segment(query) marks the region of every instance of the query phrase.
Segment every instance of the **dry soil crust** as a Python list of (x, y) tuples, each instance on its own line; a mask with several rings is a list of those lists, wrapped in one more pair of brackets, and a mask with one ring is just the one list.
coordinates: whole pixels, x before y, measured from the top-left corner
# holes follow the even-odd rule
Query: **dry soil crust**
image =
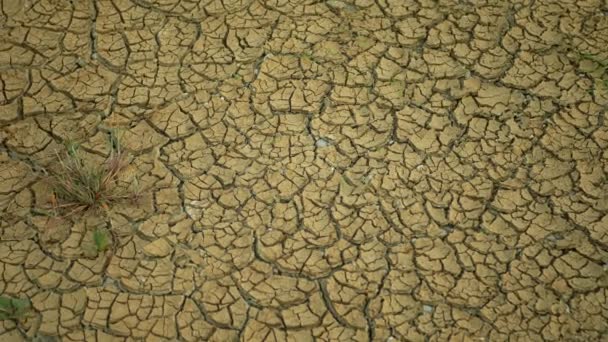
[[(64, 341), (234, 341), (608, 341), (608, 92), (600, 82), (604, 74), (584, 53), (608, 60), (608, 19), (605, 1), (595, 0), (343, 0), (0, 0), (0, 294), (32, 298), (35, 315), (22, 322), (0, 322), (1, 341), (19, 341), (38, 336), (55, 336)], [(133, 169), (149, 192), (138, 206), (118, 206), (107, 219), (90, 215), (58, 222), (31, 211), (48, 201), (48, 190), (30, 166), (43, 165), (65, 139), (78, 139), (93, 157), (107, 154), (106, 131), (113, 126), (124, 130), (124, 147), (134, 156)], [(114, 249), (90, 259), (90, 229), (102, 225), (117, 233)]]

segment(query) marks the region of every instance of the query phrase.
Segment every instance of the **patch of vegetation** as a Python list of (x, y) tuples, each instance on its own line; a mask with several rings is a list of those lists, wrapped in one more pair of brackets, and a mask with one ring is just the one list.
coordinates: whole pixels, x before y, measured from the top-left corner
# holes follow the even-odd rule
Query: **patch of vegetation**
[(122, 150), (117, 137), (113, 132), (110, 136), (111, 147), (110, 154), (103, 163), (97, 164), (84, 158), (79, 145), (73, 142), (66, 143), (66, 151), (57, 154), (57, 165), (48, 170), (49, 178), (53, 193), (51, 201), (52, 209), (56, 212), (62, 212), (67, 216), (84, 211), (100, 209), (107, 211), (111, 205), (123, 200), (135, 200), (139, 194), (136, 177), (131, 182), (125, 179), (124, 174), (129, 163), (129, 158)]
[(30, 312), (31, 308), (31, 304), (29, 300), (25, 299), (17, 298), (6, 296), (0, 296), (0, 320), (18, 320), (24, 318)]
[(322, 62), (320, 58), (319, 59), (316, 55), (315, 56), (311, 50), (306, 50), (302, 52), (295, 54), (295, 56), (303, 60), (304, 60), (318, 64)]
[(111, 241), (110, 234), (106, 229), (102, 229), (98, 228), (93, 231), (93, 241), (96, 249), (98, 253), (106, 250), (109, 248)]
[(587, 60), (592, 62), (595, 64), (595, 68), (591, 72), (599, 74), (599, 78), (596, 78), (596, 81), (601, 84), (608, 90), (608, 60), (603, 59), (595, 55), (585, 53), (581, 53), (580, 56), (582, 60)]
[[(73, 218), (79, 214), (86, 214), (101, 215), (111, 227), (111, 218), (110, 213), (113, 207), (136, 201), (140, 198), (141, 191), (137, 177), (133, 176), (129, 170), (129, 165), (132, 160), (131, 156), (124, 152), (115, 131), (111, 131), (109, 136), (110, 148), (106, 159), (100, 159), (93, 154), (82, 150), (79, 144), (74, 142), (68, 142), (64, 144), (65, 150), (58, 151), (50, 166), (43, 168), (45, 175), (45, 181), (49, 187), (49, 203), (42, 208), (32, 208), (31, 213), (36, 216), (44, 216), (38, 222), (46, 228), (38, 233), (41, 242), (50, 244), (63, 241), (69, 236), (71, 227), (74, 222)], [(112, 247), (113, 241), (116, 241), (110, 228), (87, 228), (87, 238), (81, 247), (83, 255), (87, 257), (95, 257)], [(79, 218), (86, 219), (86, 215)]]

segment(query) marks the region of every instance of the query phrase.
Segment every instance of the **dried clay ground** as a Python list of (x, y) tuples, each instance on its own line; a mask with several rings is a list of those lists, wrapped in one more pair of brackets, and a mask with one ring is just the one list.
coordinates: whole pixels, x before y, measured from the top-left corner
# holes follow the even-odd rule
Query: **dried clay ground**
[[(0, 341), (608, 341), (608, 92), (603, 60), (608, 60), (608, 10), (601, 0), (96, 0), (2, 0), (0, 11), (0, 295), (31, 299), (32, 309), (28, 317), (0, 322)], [(89, 159), (100, 161), (109, 154), (108, 133), (112, 130), (120, 133), (124, 150), (133, 158), (128, 172), (136, 176), (143, 191), (138, 203), (118, 203), (105, 210), (57, 218), (42, 209), (54, 200), (43, 173), (66, 141), (77, 141)], [(97, 254), (91, 241), (93, 229), (111, 231), (111, 247)]]

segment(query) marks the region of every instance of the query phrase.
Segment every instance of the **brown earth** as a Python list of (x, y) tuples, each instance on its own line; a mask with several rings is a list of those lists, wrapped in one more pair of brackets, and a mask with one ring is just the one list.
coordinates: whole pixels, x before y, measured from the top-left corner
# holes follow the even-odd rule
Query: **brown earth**
[[(608, 9), (604, 0), (327, 0), (1, 0), (0, 9), (0, 294), (30, 298), (34, 309), (31, 318), (0, 322), (0, 341), (21, 341), (36, 337), (69, 341), (315, 341), (608, 341), (608, 96), (602, 68), (585, 54), (608, 60)], [(108, 128), (121, 128), (125, 147), (134, 157), (133, 168), (148, 191), (138, 205), (116, 205), (108, 218), (91, 213), (61, 221), (40, 215), (33, 210), (48, 202), (50, 191), (34, 168), (45, 165), (64, 140), (79, 140), (91, 155), (105, 156)], [(114, 248), (91, 259), (91, 230), (102, 225), (115, 232)]]

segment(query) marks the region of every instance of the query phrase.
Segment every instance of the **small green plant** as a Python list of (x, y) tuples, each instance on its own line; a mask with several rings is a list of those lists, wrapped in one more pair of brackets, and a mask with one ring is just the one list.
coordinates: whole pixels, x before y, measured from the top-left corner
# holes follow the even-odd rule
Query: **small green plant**
[[(594, 69), (596, 70), (600, 70), (603, 76), (608, 72), (608, 60), (604, 60), (601, 58), (595, 55), (583, 53), (584, 54), (580, 54), (581, 58), (587, 60), (591, 61), (598, 65), (598, 69)], [(608, 89), (608, 79), (607, 77), (602, 77), (604, 78), (598, 79), (599, 83), (603, 84), (604, 87)]]
[(108, 210), (110, 205), (122, 200), (135, 199), (138, 195), (136, 178), (129, 182), (123, 176), (129, 162), (128, 158), (122, 151), (118, 140), (115, 134), (111, 134), (111, 148), (109, 157), (100, 165), (84, 159), (78, 144), (71, 142), (66, 144), (66, 152), (57, 155), (57, 163), (56, 167), (49, 169), (49, 176), (53, 194), (51, 200), (52, 208), (55, 212), (59, 210), (67, 212), (66, 216), (83, 211), (98, 209)]
[(105, 229), (102, 229), (98, 228), (93, 231), (93, 241), (97, 252), (102, 252), (106, 250), (107, 250), (110, 245), (110, 236), (109, 232)]
[(0, 320), (5, 320), (12, 319), (12, 320), (24, 318), (31, 309), (31, 305), (30, 301), (26, 299), (16, 298), (5, 296), (0, 296)]

